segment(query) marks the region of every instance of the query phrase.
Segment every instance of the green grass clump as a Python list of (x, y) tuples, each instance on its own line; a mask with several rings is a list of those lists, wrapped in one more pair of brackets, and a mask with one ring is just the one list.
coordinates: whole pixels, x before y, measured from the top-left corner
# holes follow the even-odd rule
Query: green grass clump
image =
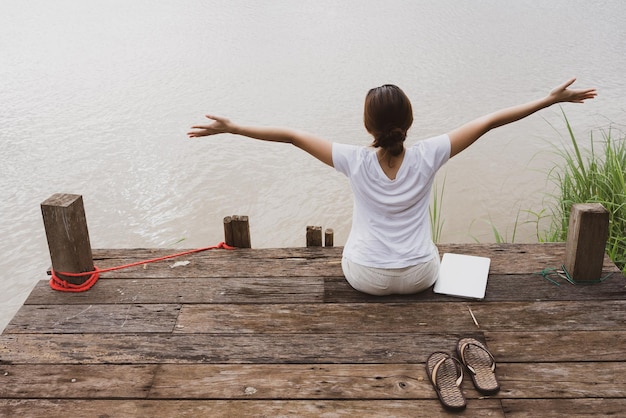
[[(587, 151), (581, 149), (568, 120), (564, 113), (565, 121), (572, 147), (571, 149), (560, 149), (558, 153), (563, 161), (550, 171), (548, 177), (557, 187), (557, 192), (552, 197), (549, 209), (552, 213), (552, 221), (544, 236), (544, 241), (566, 241), (571, 207), (574, 203), (601, 203), (609, 213), (609, 236), (606, 247), (606, 252), (616, 265), (626, 274), (626, 137), (613, 138), (614, 131), (602, 132), (602, 140), (594, 140), (592, 132), (590, 139), (590, 147)], [(600, 152), (595, 151), (598, 145), (602, 146)]]
[(429, 206), (429, 215), (432, 239), (435, 244), (440, 242), (444, 223), (442, 215), (443, 198), (445, 186), (445, 176), (440, 191), (436, 181), (434, 184), (432, 190), (432, 202)]

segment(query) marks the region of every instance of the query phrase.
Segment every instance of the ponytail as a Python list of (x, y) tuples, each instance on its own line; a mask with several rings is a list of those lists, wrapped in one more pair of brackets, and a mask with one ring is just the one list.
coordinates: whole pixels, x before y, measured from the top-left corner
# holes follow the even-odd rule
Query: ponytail
[(394, 128), (390, 130), (385, 132), (380, 135), (375, 137), (372, 146), (376, 148), (380, 147), (387, 151), (391, 156), (397, 156), (401, 154), (403, 150), (404, 146), (403, 144), (406, 138), (406, 132), (400, 128)]

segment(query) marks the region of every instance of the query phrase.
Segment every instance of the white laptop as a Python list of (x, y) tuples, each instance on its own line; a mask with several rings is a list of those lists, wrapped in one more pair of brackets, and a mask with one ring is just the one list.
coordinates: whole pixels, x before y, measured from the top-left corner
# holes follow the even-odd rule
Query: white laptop
[(457, 254), (449, 253), (444, 253), (442, 258), (439, 277), (434, 286), (433, 292), (453, 296), (477, 299), (484, 299), (486, 288), (490, 264), (490, 258)]

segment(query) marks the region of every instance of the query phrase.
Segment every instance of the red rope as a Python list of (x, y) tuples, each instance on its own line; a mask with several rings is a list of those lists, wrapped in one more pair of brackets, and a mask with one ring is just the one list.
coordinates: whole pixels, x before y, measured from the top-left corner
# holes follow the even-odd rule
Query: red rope
[[(175, 254), (160, 257), (119, 266), (104, 269), (100, 269), (94, 266), (94, 271), (79, 273), (66, 273), (68, 272), (56, 273), (52, 268), (51, 273), (50, 286), (53, 290), (68, 292), (81, 292), (89, 290), (97, 281), (100, 273), (108, 272), (164, 260), (204, 251), (215, 249), (226, 249), (231, 250), (236, 248), (222, 242), (217, 245), (209, 247), (194, 249)], [(70, 277), (76, 277), (91, 276), (83, 283), (78, 285), (69, 282), (58, 277), (58, 274)]]

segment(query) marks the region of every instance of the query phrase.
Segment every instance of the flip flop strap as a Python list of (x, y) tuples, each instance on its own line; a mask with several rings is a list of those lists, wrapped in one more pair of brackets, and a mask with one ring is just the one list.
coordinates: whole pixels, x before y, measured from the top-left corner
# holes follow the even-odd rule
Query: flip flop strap
[(463, 368), (461, 363), (456, 358), (449, 356), (440, 359), (435, 365), (431, 374), (431, 382), (438, 388), (440, 388), (437, 377), (437, 373), (440, 367), (446, 360), (450, 359), (455, 362), (455, 367), (459, 376), (455, 382), (455, 383), (458, 388), (461, 384), (463, 379)]
[(465, 342), (461, 347), (460, 353), (462, 361), (471, 373), (476, 374), (476, 371), (466, 362), (465, 357), (465, 352), (466, 348), (470, 346), (474, 346), (479, 348), (489, 356), (491, 361), (491, 365), (490, 367), (492, 372), (495, 372), (496, 366), (495, 359), (491, 353), (482, 346), (478, 344), (471, 342)]

